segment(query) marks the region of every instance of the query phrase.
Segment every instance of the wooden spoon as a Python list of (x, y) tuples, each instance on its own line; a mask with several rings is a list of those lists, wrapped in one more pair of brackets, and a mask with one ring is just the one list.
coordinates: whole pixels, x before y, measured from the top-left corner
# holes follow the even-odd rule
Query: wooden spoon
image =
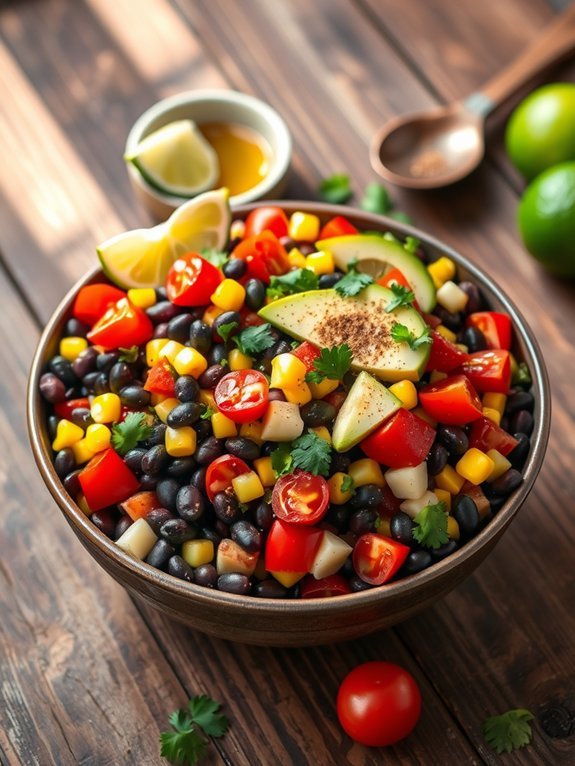
[(540, 37), (499, 74), (463, 101), (391, 119), (377, 132), (371, 145), (370, 156), (372, 167), (386, 180), (403, 187), (423, 189), (443, 187), (462, 179), (478, 166), (484, 155), (484, 130), (486, 117), (518, 89), (537, 74), (573, 52), (575, 48), (575, 3), (547, 26)]

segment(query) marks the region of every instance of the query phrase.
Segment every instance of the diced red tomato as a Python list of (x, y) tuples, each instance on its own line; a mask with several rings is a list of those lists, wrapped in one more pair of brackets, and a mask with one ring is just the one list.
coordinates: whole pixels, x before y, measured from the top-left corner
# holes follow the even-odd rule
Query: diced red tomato
[(410, 284), (399, 268), (393, 268), (377, 280), (377, 284), (389, 288), (393, 284), (397, 284), (410, 290), (412, 289)]
[(484, 417), (481, 417), (472, 424), (469, 435), (469, 446), (474, 447), (486, 453), (489, 449), (495, 449), (505, 456), (509, 454), (518, 444), (518, 440), (497, 425), (492, 421)]
[(308, 525), (314, 524), (322, 519), (326, 512), (329, 504), (329, 488), (325, 479), (305, 471), (297, 471), (280, 478), (274, 486), (272, 497), (272, 508), (276, 517), (290, 523)]
[(403, 564), (410, 551), (409, 546), (404, 545), (392, 539), (376, 533), (368, 533), (361, 536), (357, 541), (353, 551), (352, 558), (355, 571), (362, 580), (372, 585), (380, 585), (390, 580)]
[(122, 459), (111, 447), (93, 457), (79, 475), (79, 481), (90, 510), (95, 511), (122, 502), (135, 493), (140, 486), (137, 478), (127, 466)]
[(266, 230), (258, 234), (241, 241), (232, 252), (232, 258), (240, 258), (247, 262), (247, 277), (261, 279), (265, 284), (269, 284), (271, 276), (285, 274), (290, 268), (290, 263), (285, 249), (276, 236), (270, 231)]
[(175, 382), (174, 375), (168, 361), (165, 357), (158, 360), (149, 370), (144, 386), (144, 390), (154, 393), (160, 394), (171, 397), (175, 397)]
[(432, 344), (426, 367), (426, 371), (430, 371), (435, 370), (447, 373), (462, 365), (468, 358), (468, 354), (462, 351), (436, 331), (431, 330)]
[(357, 234), (358, 232), (357, 228), (351, 224), (344, 216), (336, 216), (329, 220), (321, 229), (319, 233), (318, 240), (328, 239), (334, 237)]
[(243, 474), (250, 472), (250, 467), (242, 460), (232, 455), (227, 454), (221, 456), (208, 465), (206, 476), (206, 492), (210, 501), (213, 502), (215, 495), (221, 492), (224, 492), (232, 487), (232, 479)]
[(305, 366), (307, 371), (313, 370), (315, 360), (320, 357), (320, 352), (318, 348), (308, 341), (305, 341), (290, 352), (295, 356), (302, 361)]
[(210, 297), (223, 279), (222, 272), (208, 261), (196, 253), (190, 252), (179, 257), (172, 265), (168, 273), (166, 281), (166, 290), (169, 300), (176, 305), (193, 307), (207, 305), (210, 301)]
[(485, 337), (490, 349), (504, 349), (508, 350), (511, 348), (512, 330), (511, 319), (507, 314), (496, 312), (475, 312), (468, 316), (466, 322), (466, 327), (474, 327), (480, 330)]
[(82, 408), (90, 409), (90, 403), (88, 397), (84, 397), (73, 399), (54, 404), (54, 410), (56, 415), (61, 418), (70, 419), (73, 409)]
[(79, 291), (73, 304), (72, 313), (75, 318), (91, 326), (96, 323), (109, 307), (117, 302), (121, 299), (126, 297), (126, 293), (118, 288), (105, 283), (97, 283), (84, 286)]
[(92, 328), (87, 337), (92, 344), (100, 346), (107, 350), (123, 347), (128, 348), (135, 345), (139, 346), (152, 338), (154, 329), (151, 321), (144, 311), (130, 302), (127, 298), (122, 298), (109, 307)]
[(300, 592), (301, 598), (323, 598), (351, 593), (351, 589), (347, 581), (342, 575), (336, 574), (317, 580), (312, 576), (306, 576), (301, 583)]
[(267, 379), (261, 372), (250, 369), (244, 369), (231, 372), (223, 376), (215, 388), (214, 396), (217, 407), (227, 417), (237, 423), (246, 423), (260, 418), (267, 408), (269, 398), (268, 394), (269, 390)]
[(441, 321), (438, 317), (433, 314), (422, 313), (422, 315), (426, 324), (430, 326), (432, 329), (436, 329), (441, 323)]
[(477, 391), (482, 392), (494, 392), (507, 394), (511, 383), (511, 372), (510, 353), (505, 350), (490, 350), (476, 352), (469, 355), (467, 359), (459, 368), (459, 372), (467, 376)]
[(370, 435), (360, 443), (360, 447), (367, 456), (388, 467), (397, 468), (418, 465), (425, 459), (435, 438), (435, 431), (427, 422), (405, 409), (400, 409)]
[(141, 491), (136, 493), (120, 504), (122, 509), (128, 514), (133, 521), (148, 515), (151, 511), (163, 507), (154, 491)]
[(240, 309), (240, 327), (243, 329), (247, 327), (260, 326), (258, 325), (264, 324), (264, 320), (255, 312), (251, 311), (245, 306)]
[(277, 518), (273, 523), (268, 534), (265, 551), (265, 569), (270, 572), (284, 572), (305, 573), (309, 572), (321, 542), (324, 531), (316, 527), (291, 524)]
[(455, 425), (464, 425), (482, 416), (482, 405), (477, 393), (467, 377), (463, 375), (454, 375), (423, 387), (419, 392), (419, 401), (425, 411), (431, 418), (444, 424)]
[(285, 213), (281, 208), (273, 206), (264, 206), (251, 211), (245, 221), (244, 239), (249, 238), (266, 230), (271, 232), (278, 238), (288, 235), (289, 222)]

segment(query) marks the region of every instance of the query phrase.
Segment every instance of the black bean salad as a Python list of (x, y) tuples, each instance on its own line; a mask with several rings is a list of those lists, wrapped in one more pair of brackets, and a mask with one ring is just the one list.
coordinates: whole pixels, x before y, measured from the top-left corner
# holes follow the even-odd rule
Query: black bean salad
[(486, 308), (478, 285), (457, 279), (455, 264), (445, 256), (430, 263), (418, 240), (373, 232), (359, 232), (343, 215), (324, 222), (303, 210), (288, 217), (281, 208), (263, 206), (231, 224), (219, 249), (183, 253), (166, 266), (161, 285), (119, 276), (103, 261), (111, 280), (85, 285), (77, 294), (58, 349), (41, 378), (40, 390), (48, 406), (55, 469), (65, 488), (98, 529), (129, 554), (188, 582), (233, 593), (270, 598), (316, 598), (362, 591), (420, 571), (445, 558), (478, 533), (522, 480), (522, 467), (529, 452), (534, 406), (529, 370), (512, 356), (513, 329), (509, 316)]

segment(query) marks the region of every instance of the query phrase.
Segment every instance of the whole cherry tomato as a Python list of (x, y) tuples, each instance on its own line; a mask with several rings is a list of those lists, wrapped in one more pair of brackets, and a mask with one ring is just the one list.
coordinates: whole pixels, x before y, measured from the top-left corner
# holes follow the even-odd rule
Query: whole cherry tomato
[(261, 372), (250, 369), (244, 369), (231, 372), (223, 376), (216, 386), (214, 393), (214, 399), (219, 410), (235, 423), (246, 423), (259, 419), (264, 413), (268, 405), (268, 383), (265, 377)]
[(245, 222), (244, 239), (261, 233), (266, 230), (271, 231), (276, 237), (281, 238), (288, 234), (289, 221), (285, 213), (281, 208), (273, 206), (264, 206), (251, 211)]
[(319, 521), (326, 513), (329, 502), (329, 489), (325, 479), (305, 471), (297, 471), (281, 477), (275, 484), (272, 495), (272, 508), (277, 518), (295, 524), (311, 525)]
[(168, 273), (166, 281), (166, 290), (169, 300), (177, 306), (201, 306), (209, 304), (211, 296), (219, 284), (223, 280), (223, 276), (219, 269), (196, 253), (188, 253), (178, 258), (172, 265)]

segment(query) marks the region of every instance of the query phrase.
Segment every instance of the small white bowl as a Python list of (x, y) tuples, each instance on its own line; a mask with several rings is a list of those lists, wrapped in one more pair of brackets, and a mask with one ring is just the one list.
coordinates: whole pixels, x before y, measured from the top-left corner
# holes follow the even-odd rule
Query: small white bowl
[[(243, 124), (259, 133), (270, 146), (271, 154), (269, 171), (259, 183), (241, 194), (230, 196), (231, 205), (238, 205), (262, 199), (280, 198), (286, 185), (292, 150), (292, 139), (285, 122), (271, 106), (255, 97), (231, 90), (196, 90), (175, 95), (156, 103), (142, 114), (134, 124), (127, 137), (125, 153), (132, 153), (141, 140), (166, 124), (183, 119), (191, 119), (199, 124), (207, 122), (226, 122)], [(150, 186), (133, 165), (127, 162), (127, 170), (133, 190), (137, 198), (154, 218), (159, 221), (165, 220), (173, 210), (184, 202), (184, 198), (163, 193)]]

